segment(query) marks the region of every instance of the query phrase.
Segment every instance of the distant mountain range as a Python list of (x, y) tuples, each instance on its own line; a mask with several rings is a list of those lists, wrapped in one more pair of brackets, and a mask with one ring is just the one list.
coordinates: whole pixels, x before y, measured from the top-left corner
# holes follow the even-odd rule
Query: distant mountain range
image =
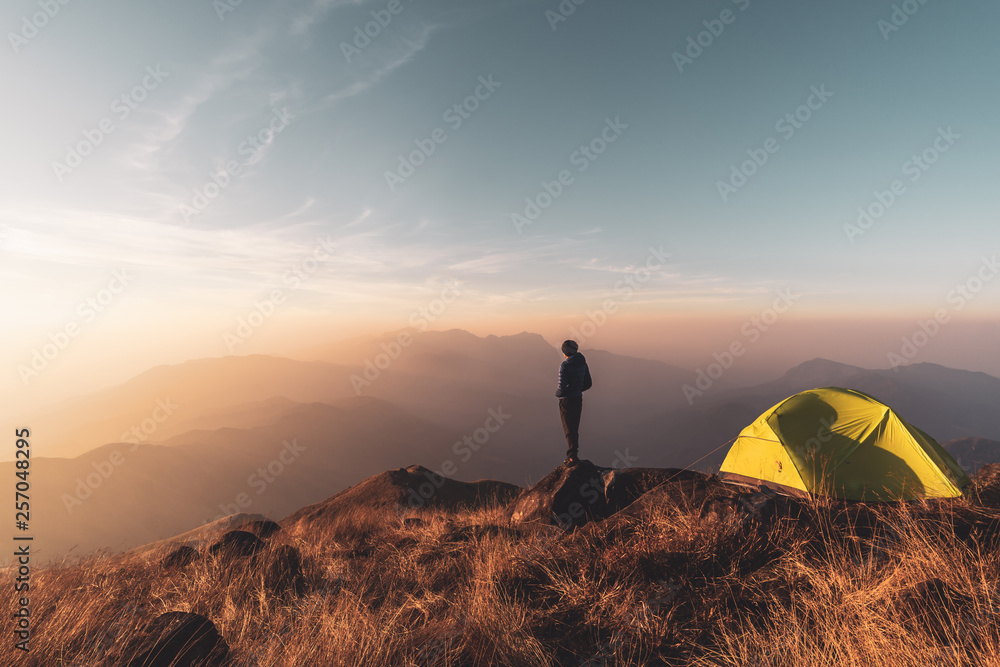
[[(553, 398), (561, 354), (537, 334), (481, 338), (460, 330), (419, 333), (407, 347), (399, 343), (401, 333), (358, 339), (317, 351), (317, 360), (305, 361), (260, 355), (203, 359), (151, 369), (120, 385), (68, 403), (31, 420), (36, 436), (45, 444), (47, 456), (76, 456), (104, 444), (123, 441), (159, 442), (195, 429), (245, 426), (268, 415), (279, 415), (293, 402), (320, 402), (334, 404), (360, 396), (380, 398), (433, 421), (461, 426), (480, 420), (489, 407), (523, 405), (532, 413), (541, 398)], [(596, 415), (634, 416), (682, 404), (681, 385), (695, 377), (691, 372), (667, 364), (595, 350), (587, 354), (592, 369), (602, 380), (590, 394)], [(554, 413), (551, 402), (543, 410), (548, 418)]]
[(941, 443), (956, 460), (968, 473), (973, 474), (982, 466), (989, 463), (1000, 463), (1000, 442), (981, 438), (960, 438)]
[(287, 411), (249, 429), (225, 428), (187, 433), (156, 445), (108, 444), (73, 459), (39, 458), (32, 460), (33, 518), (37, 552), (44, 557), (64, 553), (75, 546), (82, 554), (103, 546), (114, 550), (175, 535), (234, 513), (245, 512), (279, 517), (319, 500), (360, 479), (382, 471), (386, 460), (432, 460), (450, 436), (448, 431), (377, 399), (363, 398), (344, 408), (320, 403), (291, 405)]
[(46, 456), (76, 456), (104, 444), (118, 442), (156, 442), (198, 428), (214, 428), (237, 425), (239, 410), (254, 412), (253, 404), (279, 397), (295, 402), (332, 402), (352, 396), (347, 383), (348, 368), (324, 363), (311, 363), (261, 355), (192, 360), (181, 364), (153, 368), (120, 385), (65, 403), (54, 410), (30, 419), (37, 441), (44, 443)]
[[(280, 518), (380, 472), (418, 464), (460, 480), (492, 479), (526, 486), (540, 478), (562, 459), (565, 446), (554, 399), (560, 353), (536, 334), (482, 338), (455, 330), (417, 334), (404, 346), (399, 333), (350, 341), (310, 352), (310, 362), (262, 355), (205, 359), (151, 369), (124, 384), (66, 404), (31, 422), (36, 442), (55, 445), (32, 462), (36, 537), (42, 558), (103, 548), (117, 550), (189, 531), (228, 514), (243, 512)], [(581, 452), (600, 465), (715, 469), (738, 432), (765, 410), (792, 393), (821, 386), (845, 386), (871, 393), (948, 447), (967, 468), (998, 458), (1000, 435), (1000, 378), (923, 363), (891, 370), (870, 370), (820, 359), (794, 367), (777, 380), (739, 390), (709, 389), (689, 403), (683, 388), (696, 382), (695, 373), (665, 363), (585, 349), (595, 384), (585, 397)], [(13, 480), (12, 463), (2, 463), (0, 475)]]

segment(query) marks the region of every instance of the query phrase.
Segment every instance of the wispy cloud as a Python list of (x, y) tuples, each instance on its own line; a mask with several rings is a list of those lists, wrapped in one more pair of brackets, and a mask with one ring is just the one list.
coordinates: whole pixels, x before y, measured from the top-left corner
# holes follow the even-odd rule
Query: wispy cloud
[[(327, 94), (311, 111), (318, 111), (331, 107), (340, 101), (360, 94), (377, 85), (392, 73), (411, 62), (428, 44), (432, 35), (440, 26), (432, 24), (422, 24), (413, 28), (404, 36), (399, 38), (395, 44), (380, 51), (373, 52), (370, 56), (368, 68), (361, 78), (340, 89)], [(360, 62), (357, 69), (362, 69)]]
[(143, 138), (130, 146), (120, 154), (127, 168), (141, 170), (157, 170), (161, 167), (160, 154), (186, 131), (199, 109), (218, 95), (238, 81), (250, 78), (263, 62), (262, 48), (271, 37), (268, 30), (262, 30), (237, 42), (222, 52), (210, 62), (203, 72), (173, 106), (155, 113), (152, 121), (143, 133)]
[(345, 6), (364, 4), (368, 0), (313, 0), (309, 7), (295, 15), (291, 22), (289, 33), (293, 36), (301, 35), (307, 32), (316, 23), (332, 10)]

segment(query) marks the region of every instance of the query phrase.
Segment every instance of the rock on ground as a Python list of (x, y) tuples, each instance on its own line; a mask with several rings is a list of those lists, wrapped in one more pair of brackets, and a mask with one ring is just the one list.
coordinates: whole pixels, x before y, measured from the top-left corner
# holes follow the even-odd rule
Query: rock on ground
[(251, 521), (240, 527), (240, 529), (253, 534), (262, 539), (268, 539), (277, 532), (281, 530), (281, 526), (276, 522), (269, 520)]
[(136, 638), (135, 644), (129, 654), (136, 656), (128, 663), (128, 667), (178, 667), (182, 666), (219, 667), (226, 664), (229, 654), (229, 648), (212, 621), (198, 614), (182, 612), (166, 612), (148, 624), (140, 637)]
[(161, 562), (161, 566), (165, 568), (183, 568), (200, 558), (199, 552), (191, 546), (184, 545), (177, 548), (165, 556)]
[(582, 460), (573, 467), (559, 466), (530, 489), (523, 492), (507, 506), (510, 519), (513, 523), (538, 522), (557, 525), (565, 529), (574, 529), (592, 521), (604, 518), (631, 505), (634, 501), (656, 488), (685, 482), (692, 483), (704, 475), (690, 471), (675, 469), (642, 468), (616, 469), (599, 467), (587, 460)]
[(223, 535), (221, 539), (210, 547), (209, 551), (212, 556), (223, 559), (230, 559), (254, 556), (265, 548), (265, 543), (254, 534), (244, 531), (229, 531)]
[(267, 589), (276, 594), (293, 593), (300, 596), (305, 590), (301, 555), (298, 549), (290, 545), (282, 545), (269, 554), (267, 562), (264, 567), (264, 584)]

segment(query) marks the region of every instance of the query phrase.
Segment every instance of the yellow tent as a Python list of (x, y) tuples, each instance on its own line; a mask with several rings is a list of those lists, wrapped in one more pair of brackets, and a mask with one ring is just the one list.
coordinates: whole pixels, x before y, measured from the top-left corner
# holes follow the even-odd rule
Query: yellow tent
[(762, 485), (796, 496), (824, 495), (853, 500), (876, 501), (958, 497), (971, 481), (950, 455), (931, 437), (903, 420), (890, 408), (867, 394), (849, 389), (827, 387), (802, 392), (779, 402), (741, 432), (722, 464), (720, 477), (725, 481), (755, 487)]

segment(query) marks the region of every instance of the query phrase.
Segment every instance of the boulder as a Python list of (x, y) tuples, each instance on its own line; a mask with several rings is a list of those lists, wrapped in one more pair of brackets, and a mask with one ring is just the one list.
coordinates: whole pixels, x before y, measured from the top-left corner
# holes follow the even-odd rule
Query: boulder
[(633, 507), (641, 499), (645, 505), (667, 502), (700, 506), (710, 492), (728, 493), (720, 482), (704, 474), (689, 470), (668, 468), (635, 468), (617, 469), (600, 467), (587, 460), (581, 460), (579, 464), (571, 467), (560, 466), (530, 489), (523, 492), (507, 507), (512, 523), (540, 522), (554, 524), (565, 529), (573, 529)]
[(240, 529), (251, 533), (262, 539), (269, 539), (272, 535), (281, 530), (281, 526), (277, 523), (273, 521), (264, 519), (266, 520), (253, 521), (241, 526)]
[(662, 512), (668, 510), (675, 510), (684, 513), (696, 513), (702, 516), (715, 512), (725, 516), (735, 511), (734, 500), (738, 493), (730, 486), (722, 483), (715, 477), (694, 471), (667, 469), (659, 471), (667, 478), (664, 482), (648, 490), (618, 512), (626, 516), (639, 516), (651, 512)]
[(623, 509), (648, 492), (659, 487), (664, 486), (673, 492), (681, 492), (685, 484), (691, 486), (708, 478), (704, 474), (684, 469), (662, 468), (627, 468), (604, 470), (603, 475), (605, 482), (605, 497), (610, 508), (615, 511)]
[(799, 521), (808, 516), (807, 507), (801, 500), (789, 496), (778, 494), (766, 487), (762, 486), (760, 491), (739, 494), (736, 500), (746, 519), (768, 526), (782, 519), (789, 519)]
[(226, 664), (229, 654), (229, 647), (212, 622), (199, 614), (175, 611), (162, 614), (145, 627), (141, 636), (135, 639), (129, 654), (136, 656), (128, 663), (128, 667), (177, 667), (181, 665), (197, 665), (201, 667), (220, 667)]
[(202, 552), (209, 545), (213, 544), (225, 533), (232, 530), (241, 530), (249, 523), (266, 520), (263, 515), (240, 513), (227, 516), (173, 537), (146, 544), (131, 550), (133, 554), (149, 558), (159, 558), (182, 545), (190, 546)]
[(604, 473), (610, 470), (597, 467), (589, 460), (582, 460), (573, 467), (559, 466), (531, 488), (521, 493), (508, 507), (509, 519), (514, 523), (538, 522), (556, 525), (566, 530), (572, 530), (589, 522), (610, 515), (610, 509), (605, 494), (605, 482)]
[(209, 549), (210, 555), (222, 559), (234, 559), (254, 556), (265, 548), (265, 543), (252, 533), (245, 531), (238, 530), (225, 533), (219, 541), (212, 545)]
[(271, 552), (264, 567), (264, 584), (267, 589), (278, 595), (289, 593), (300, 595), (304, 592), (304, 581), (301, 554), (298, 549), (290, 545), (282, 545)]
[(170, 552), (161, 561), (161, 566), (165, 568), (183, 568), (200, 558), (199, 552), (191, 546), (183, 545)]

